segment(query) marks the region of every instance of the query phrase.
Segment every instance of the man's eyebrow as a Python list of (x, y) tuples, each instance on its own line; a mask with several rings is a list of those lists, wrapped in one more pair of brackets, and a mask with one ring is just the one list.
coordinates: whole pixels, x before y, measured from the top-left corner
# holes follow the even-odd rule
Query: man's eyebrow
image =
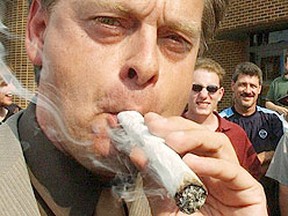
[(88, 1), (84, 0), (80, 7), (79, 6), (79, 5), (75, 3), (75, 10), (77, 10), (85, 14), (88, 8), (90, 10), (96, 9), (95, 10), (99, 9), (103, 9), (109, 11), (113, 11), (125, 14), (128, 14), (131, 10), (122, 3), (116, 2), (107, 1), (99, 0), (95, 2), (96, 1)]
[[(165, 26), (167, 26), (172, 30), (178, 31), (181, 32), (186, 35), (192, 40), (194, 40), (200, 38), (201, 32), (201, 23), (199, 26), (199, 23), (191, 21), (183, 20), (185, 21), (173, 20), (166, 20), (165, 22)], [(135, 12), (127, 3), (123, 2), (113, 2), (105, 0), (99, 0), (95, 2), (84, 2), (83, 5), (86, 4), (86, 7), (91, 8), (95, 7), (104, 8), (108, 10), (114, 11), (118, 11), (120, 13), (127, 14), (125, 15)]]
[(119, 3), (120, 2), (115, 2), (103, 1), (99, 1), (98, 5), (105, 8), (114, 10), (123, 12), (124, 13), (128, 13), (129, 11), (124, 5)]
[(107, 9), (110, 10), (121, 11), (119, 12), (125, 13), (129, 13), (131, 9), (128, 9), (128, 8), (124, 3), (107, 1), (108, 0), (99, 0), (95, 2), (91, 2), (90, 5), (92, 7), (94, 6)]
[(198, 25), (200, 24), (195, 22), (189, 21), (191, 22), (184, 21), (186, 22), (176, 21), (177, 22), (173, 21), (174, 22), (169, 22), (165, 25), (167, 25), (172, 29), (183, 33), (188, 36), (191, 40), (194, 40), (200, 38), (201, 32), (201, 26)]

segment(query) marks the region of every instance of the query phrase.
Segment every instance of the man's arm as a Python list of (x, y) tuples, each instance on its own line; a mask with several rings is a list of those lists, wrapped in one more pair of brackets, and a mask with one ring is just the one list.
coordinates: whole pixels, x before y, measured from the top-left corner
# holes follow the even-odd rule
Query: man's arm
[(265, 107), (271, 110), (278, 112), (281, 116), (282, 113), (283, 115), (284, 116), (287, 121), (288, 119), (287, 119), (288, 117), (288, 109), (282, 106), (277, 105), (275, 104), (271, 101), (266, 101), (265, 103)]
[(271, 162), (274, 155), (274, 152), (276, 151), (266, 151), (262, 152), (258, 154), (257, 155), (258, 158), (261, 164), (261, 174), (262, 176), (265, 175), (268, 168)]
[(287, 185), (279, 184), (279, 203), (280, 207), (281, 215), (284, 216), (288, 215), (288, 187)]

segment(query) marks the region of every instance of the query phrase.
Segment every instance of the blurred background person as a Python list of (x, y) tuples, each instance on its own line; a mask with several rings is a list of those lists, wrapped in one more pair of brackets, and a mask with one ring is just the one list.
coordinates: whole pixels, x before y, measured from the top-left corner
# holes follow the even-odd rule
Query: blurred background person
[(15, 113), (21, 110), (21, 108), (17, 105), (13, 103), (13, 85), (9, 83), (9, 84), (6, 83), (4, 79), (0, 76), (0, 124), (2, 124), (4, 122), (11, 116)]
[(288, 53), (286, 53), (284, 59), (284, 64), (285, 72), (280, 76), (273, 80), (269, 88), (266, 98), (265, 106), (268, 108), (277, 112), (281, 115), (288, 121)]

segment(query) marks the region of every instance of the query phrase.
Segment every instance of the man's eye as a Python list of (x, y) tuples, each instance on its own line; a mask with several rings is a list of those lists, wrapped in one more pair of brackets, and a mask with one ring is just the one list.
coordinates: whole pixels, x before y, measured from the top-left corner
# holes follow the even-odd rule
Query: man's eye
[(86, 30), (90, 37), (99, 42), (103, 43), (110, 44), (118, 42), (124, 38), (129, 32), (133, 30), (134, 24), (134, 20), (129, 19), (126, 17), (116, 16), (118, 15), (112, 16), (104, 16), (101, 15), (92, 17), (86, 22), (87, 24)]
[(190, 43), (185, 39), (181, 36), (176, 34), (170, 34), (172, 35), (167, 35), (161, 38), (160, 40), (162, 45), (163, 45), (169, 50), (176, 53), (184, 53), (189, 52), (192, 48), (192, 44)]
[(111, 26), (121, 26), (121, 25), (120, 21), (116, 18), (110, 17), (97, 17), (96, 16), (95, 21), (100, 23), (104, 25)]
[(242, 87), (246, 87), (246, 84), (244, 83), (240, 83), (239, 86)]
[(184, 43), (185, 42), (183, 38), (177, 35), (170, 35), (166, 37), (168, 38), (176, 43)]

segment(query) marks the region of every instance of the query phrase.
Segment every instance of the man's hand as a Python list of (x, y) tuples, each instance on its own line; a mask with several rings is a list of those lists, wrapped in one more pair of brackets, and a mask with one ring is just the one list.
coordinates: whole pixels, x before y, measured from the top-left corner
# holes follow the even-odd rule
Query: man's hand
[(288, 109), (284, 107), (280, 106), (277, 106), (277, 111), (279, 114), (283, 114), (284, 117), (287, 121), (288, 119)]
[(260, 152), (262, 153), (257, 154), (258, 159), (260, 160), (261, 166), (261, 174), (263, 177), (266, 173), (268, 169), (270, 163), (271, 163), (274, 153), (274, 151), (263, 151), (265, 152)]
[[(231, 216), (242, 215), (267, 215), (265, 194), (261, 185), (243, 168), (239, 165), (236, 154), (229, 140), (224, 134), (211, 132), (196, 124), (188, 120), (178, 117), (164, 118), (154, 113), (145, 114), (145, 122), (151, 133), (163, 138), (167, 144), (179, 154), (190, 168), (200, 176), (208, 189), (208, 198), (201, 210), (193, 215), (227, 215)], [(152, 209), (153, 215), (185, 215), (169, 200), (158, 197), (153, 197), (149, 200)]]

